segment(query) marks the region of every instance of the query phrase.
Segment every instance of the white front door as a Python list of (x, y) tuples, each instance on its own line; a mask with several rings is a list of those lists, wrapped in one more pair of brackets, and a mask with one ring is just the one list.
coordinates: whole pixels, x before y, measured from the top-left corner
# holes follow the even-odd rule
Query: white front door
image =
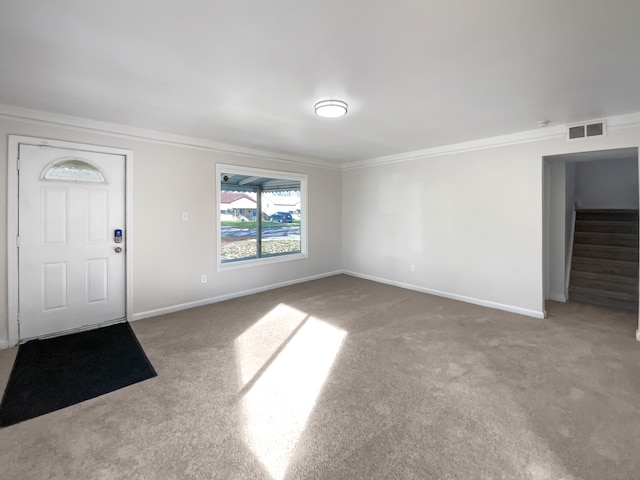
[[(19, 339), (24, 340), (93, 326), (125, 318), (125, 264), (125, 157), (121, 155), (19, 144), (19, 200), (18, 204), (19, 236), (18, 244), (19, 278)], [(122, 233), (119, 243), (117, 233)]]

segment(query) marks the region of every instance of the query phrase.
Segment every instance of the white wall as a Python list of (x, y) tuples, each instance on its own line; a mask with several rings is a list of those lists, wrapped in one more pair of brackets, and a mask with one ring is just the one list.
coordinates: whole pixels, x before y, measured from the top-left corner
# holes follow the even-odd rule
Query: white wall
[(563, 291), (566, 302), (568, 299), (568, 281), (571, 264), (572, 249), (573, 243), (574, 226), (575, 194), (575, 163), (565, 163), (565, 210), (564, 241), (565, 246), (564, 259), (565, 268), (564, 277), (564, 287)]
[(549, 216), (548, 220), (549, 224), (550, 234), (548, 276), (549, 288), (548, 299), (559, 301), (567, 301), (564, 294), (565, 272), (565, 250), (566, 234), (565, 235), (566, 214), (565, 162), (551, 162), (550, 169), (549, 189), (550, 195)]
[[(561, 137), (475, 151), (427, 156), (406, 161), (345, 170), (343, 177), (343, 264), (345, 269), (359, 275), (468, 301), (540, 317), (544, 311), (543, 272), (543, 157), (580, 151), (635, 147), (640, 143), (640, 125), (621, 129), (609, 128), (607, 137), (593, 138), (577, 144)], [(563, 215), (560, 211), (556, 219), (562, 224)], [(410, 271), (409, 264), (416, 264), (415, 272)]]
[[(219, 297), (335, 271), (341, 269), (341, 239), (337, 220), (341, 210), (341, 174), (340, 170), (291, 164), (279, 161), (221, 153), (209, 149), (185, 147), (23, 121), (0, 118), (0, 154), (7, 165), (7, 135), (14, 134), (48, 138), (128, 149), (133, 150), (134, 165), (133, 224), (134, 246), (133, 310), (134, 317), (141, 317), (186, 304), (205, 302)], [(217, 243), (216, 233), (215, 162), (306, 173), (309, 177), (308, 259), (217, 273), (215, 263)], [(0, 196), (0, 271), (4, 272), (0, 277), (0, 346), (7, 341), (7, 320), (6, 167), (0, 170), (0, 184), (4, 194)], [(201, 274), (206, 274), (210, 281), (205, 284), (199, 283)], [(181, 212), (189, 212), (189, 222), (182, 222)]]
[(565, 258), (570, 254), (570, 245), (572, 241), (571, 235), (572, 231), (573, 214), (575, 206), (575, 169), (576, 163), (568, 162), (565, 165)]
[(604, 159), (596, 161), (576, 162), (575, 167), (575, 194), (578, 208), (587, 209), (594, 208), (607, 209), (638, 209), (639, 202), (638, 191), (638, 166), (637, 159), (610, 160)]
[[(423, 159), (407, 162), (346, 171), (343, 177), (343, 237), (345, 269), (364, 275), (410, 285), (422, 289), (511, 308), (535, 315), (542, 311), (542, 163), (540, 155), (525, 161), (518, 158), (519, 147), (503, 148)], [(409, 264), (416, 264), (415, 272), (410, 271)]]

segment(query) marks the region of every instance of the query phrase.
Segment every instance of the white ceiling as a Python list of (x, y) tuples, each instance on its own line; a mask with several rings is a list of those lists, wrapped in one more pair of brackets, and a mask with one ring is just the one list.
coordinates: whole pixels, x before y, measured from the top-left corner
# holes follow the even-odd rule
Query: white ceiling
[[(86, 118), (337, 163), (350, 162), (533, 129), (544, 118), (556, 125), (640, 111), (640, 2), (636, 0), (322, 0), (107, 0), (0, 0), (0, 100), (2, 104)], [(312, 106), (317, 100), (334, 97), (350, 103), (348, 116), (337, 119), (315, 117)]]

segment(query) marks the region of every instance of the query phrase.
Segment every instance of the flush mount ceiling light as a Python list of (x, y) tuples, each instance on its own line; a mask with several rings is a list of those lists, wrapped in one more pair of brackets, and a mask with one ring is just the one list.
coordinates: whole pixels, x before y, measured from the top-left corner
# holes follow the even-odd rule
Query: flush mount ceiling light
[(330, 118), (334, 118), (346, 115), (347, 113), (348, 106), (346, 102), (339, 100), (323, 100), (315, 103), (315, 113), (322, 117)]

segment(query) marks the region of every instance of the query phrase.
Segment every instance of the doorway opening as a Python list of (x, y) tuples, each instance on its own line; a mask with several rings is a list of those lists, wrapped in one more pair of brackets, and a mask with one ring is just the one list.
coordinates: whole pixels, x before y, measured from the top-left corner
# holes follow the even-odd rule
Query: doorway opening
[[(544, 156), (544, 300), (589, 303), (613, 309), (638, 312), (638, 210), (640, 199), (638, 184), (638, 147)], [(636, 335), (640, 339), (640, 321)]]

